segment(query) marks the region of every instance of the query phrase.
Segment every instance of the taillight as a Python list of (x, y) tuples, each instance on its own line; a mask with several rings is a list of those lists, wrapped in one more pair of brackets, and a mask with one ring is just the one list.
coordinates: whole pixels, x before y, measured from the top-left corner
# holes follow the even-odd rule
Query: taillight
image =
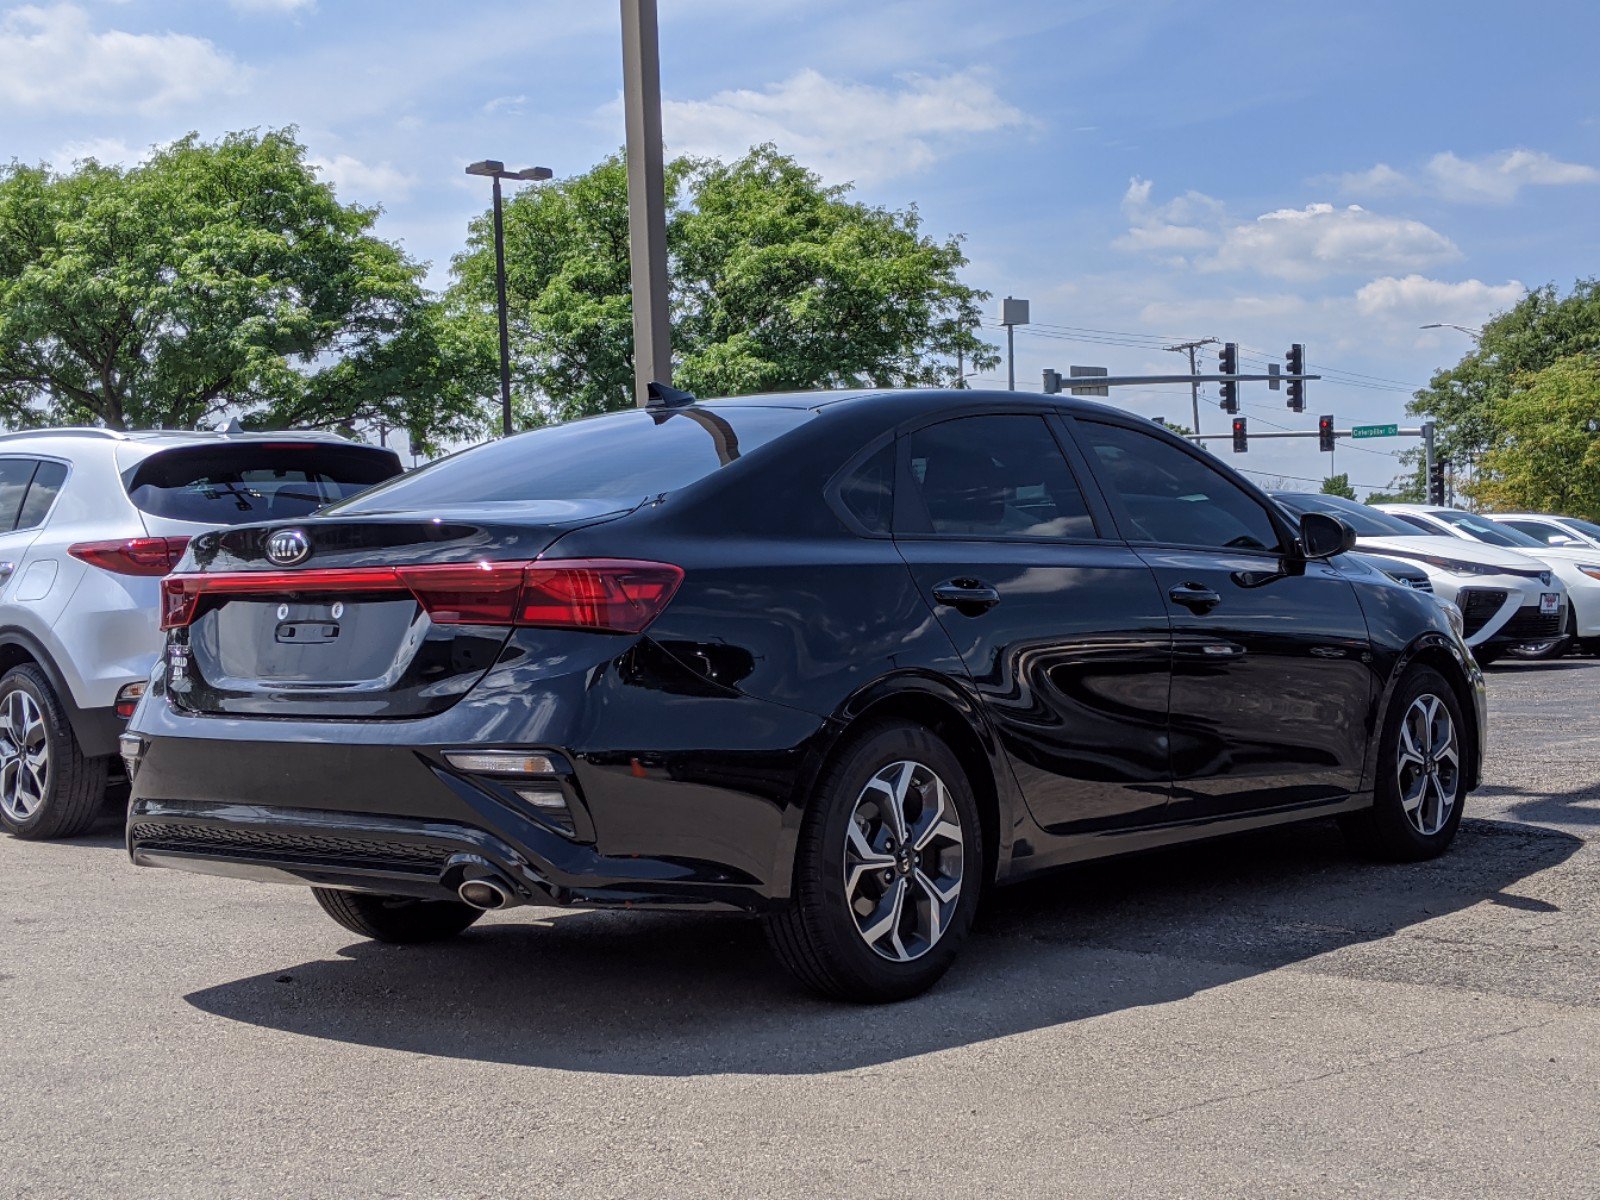
[(190, 539), (183, 536), (151, 537), (77, 543), (69, 546), (68, 553), (86, 563), (117, 574), (152, 577), (166, 575), (181, 558)]
[(161, 628), (183, 628), (194, 620), (201, 598), (208, 595), (266, 595), (410, 592), (434, 621), (441, 624), (500, 625), (586, 629), (601, 632), (641, 633), (668, 604), (683, 578), (682, 568), (669, 564), (615, 558), (527, 561), (205, 574), (170, 576), (162, 581)]

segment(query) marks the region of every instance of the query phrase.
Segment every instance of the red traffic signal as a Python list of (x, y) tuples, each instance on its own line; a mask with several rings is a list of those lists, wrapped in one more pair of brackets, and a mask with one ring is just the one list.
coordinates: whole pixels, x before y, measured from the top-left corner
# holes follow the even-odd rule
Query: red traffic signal
[(1334, 417), (1330, 415), (1324, 415), (1319, 418), (1318, 426), (1319, 444), (1319, 451), (1333, 453), (1336, 439), (1334, 425)]
[(1243, 417), (1235, 417), (1232, 422), (1232, 448), (1234, 452), (1239, 453), (1247, 452), (1248, 447), (1247, 418)]

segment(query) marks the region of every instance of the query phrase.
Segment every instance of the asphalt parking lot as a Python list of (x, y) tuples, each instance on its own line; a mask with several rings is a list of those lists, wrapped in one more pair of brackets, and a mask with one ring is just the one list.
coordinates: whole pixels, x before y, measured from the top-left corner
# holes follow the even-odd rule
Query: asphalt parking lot
[(739, 919), (524, 911), (489, 918), (453, 945), (385, 948), (353, 940), (298, 891), (131, 868), (113, 820), (86, 839), (47, 845), (0, 839), (0, 1014), (0, 1196), (1243, 1196), (1596, 1197), (1600, 1186), (1600, 660), (1495, 668), (1490, 769), (1451, 855), (1420, 867), (1355, 862), (1323, 824), (1093, 868), (998, 894), (958, 967), (934, 994), (897, 1007), (845, 1009), (798, 996), (767, 957), (757, 926)]

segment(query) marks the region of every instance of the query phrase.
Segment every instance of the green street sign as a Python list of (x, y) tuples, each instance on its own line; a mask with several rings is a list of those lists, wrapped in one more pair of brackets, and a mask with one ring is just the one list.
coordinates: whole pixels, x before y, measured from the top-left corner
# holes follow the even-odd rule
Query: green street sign
[(1351, 432), (1352, 439), (1398, 436), (1398, 424), (1392, 424), (1376, 425), (1353, 426)]

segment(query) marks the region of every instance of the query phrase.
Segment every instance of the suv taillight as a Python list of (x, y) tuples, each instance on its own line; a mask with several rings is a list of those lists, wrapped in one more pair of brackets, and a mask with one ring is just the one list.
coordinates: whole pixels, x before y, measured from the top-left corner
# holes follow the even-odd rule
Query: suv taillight
[(684, 577), (682, 569), (672, 564), (620, 559), (574, 559), (536, 561), (244, 572), (170, 576), (162, 581), (161, 628), (183, 628), (192, 622), (204, 596), (409, 592), (437, 624), (555, 627), (626, 633), (641, 633), (667, 605)]
[(181, 558), (189, 540), (186, 536), (150, 537), (77, 543), (68, 547), (68, 553), (86, 563), (117, 574), (152, 577), (166, 575)]

